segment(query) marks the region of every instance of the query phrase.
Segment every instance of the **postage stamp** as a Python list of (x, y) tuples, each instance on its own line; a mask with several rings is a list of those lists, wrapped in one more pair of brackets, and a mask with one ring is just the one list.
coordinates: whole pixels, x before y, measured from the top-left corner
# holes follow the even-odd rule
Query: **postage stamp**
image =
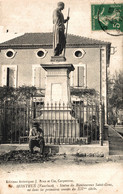
[(102, 30), (106, 31), (107, 30), (114, 30), (118, 32), (123, 32), (123, 4), (92, 4), (91, 7), (91, 17), (92, 31)]

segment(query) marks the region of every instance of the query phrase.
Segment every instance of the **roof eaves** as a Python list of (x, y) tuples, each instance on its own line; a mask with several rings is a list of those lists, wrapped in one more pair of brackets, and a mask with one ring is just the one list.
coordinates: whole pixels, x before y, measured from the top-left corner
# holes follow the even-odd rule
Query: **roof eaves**
[(90, 38), (78, 35), (72, 34), (68, 34), (75, 37), (85, 38), (84, 39), (97, 42), (100, 44), (100, 43), (105, 44), (112, 44), (110, 42), (98, 40), (93, 38)]
[(52, 45), (47, 44), (41, 45), (43, 44), (12, 44), (8, 45), (0, 45), (0, 48), (11, 48), (9, 47), (14, 48), (30, 48), (39, 47), (43, 47), (48, 48), (46, 47), (51, 47)]
[[(37, 48), (41, 47), (45, 48), (49, 48), (53, 47), (53, 44), (13, 44), (11, 45), (0, 45), (0, 48), (34, 48), (39, 47)], [(84, 47), (85, 48), (99, 48), (103, 45), (97, 44), (66, 44), (66, 48), (80, 48)], [(106, 46), (105, 44), (104, 46)]]

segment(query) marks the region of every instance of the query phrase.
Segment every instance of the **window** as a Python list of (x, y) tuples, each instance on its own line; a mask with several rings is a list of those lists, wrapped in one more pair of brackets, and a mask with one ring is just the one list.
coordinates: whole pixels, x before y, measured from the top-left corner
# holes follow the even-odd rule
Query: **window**
[(85, 54), (85, 51), (82, 49), (79, 49), (75, 50), (73, 54), (75, 56), (73, 57), (79, 58), (83, 58)]
[(17, 87), (17, 66), (15, 65), (8, 65), (10, 66), (6, 65), (3, 65), (2, 68), (2, 86), (5, 86), (3, 85), (13, 87)]
[(15, 56), (16, 52), (14, 50), (10, 49), (8, 50), (7, 50), (6, 54), (5, 52), (6, 57), (11, 59), (12, 58)]
[(45, 70), (40, 66), (42, 65), (33, 65), (32, 68), (32, 85), (38, 88), (45, 88)]
[(46, 56), (47, 52), (47, 51), (43, 49), (39, 49), (36, 53), (36, 56), (39, 58), (44, 58)]
[(75, 70), (70, 73), (70, 85), (74, 87), (85, 87), (83, 88), (87, 87), (87, 74), (86, 65), (84, 64), (78, 64), (74, 65)]

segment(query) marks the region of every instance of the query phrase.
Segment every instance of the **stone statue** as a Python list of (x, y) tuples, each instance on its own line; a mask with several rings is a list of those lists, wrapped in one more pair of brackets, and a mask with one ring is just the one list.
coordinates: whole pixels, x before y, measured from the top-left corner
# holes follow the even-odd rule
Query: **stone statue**
[(59, 56), (62, 52), (65, 47), (66, 43), (65, 31), (65, 27), (64, 23), (66, 23), (69, 19), (69, 18), (68, 16), (66, 20), (65, 20), (63, 15), (61, 11), (63, 10), (65, 6), (63, 2), (59, 2), (57, 5), (57, 9), (54, 10), (53, 15), (53, 42), (54, 56)]

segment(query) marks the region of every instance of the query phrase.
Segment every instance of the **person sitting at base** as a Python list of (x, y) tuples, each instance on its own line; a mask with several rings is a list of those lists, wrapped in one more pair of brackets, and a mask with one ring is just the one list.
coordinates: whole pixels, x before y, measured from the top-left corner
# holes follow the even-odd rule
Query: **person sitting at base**
[(40, 128), (39, 123), (34, 123), (32, 128), (30, 129), (29, 138), (29, 148), (31, 152), (32, 153), (33, 153), (33, 149), (35, 146), (40, 148), (40, 154), (43, 154), (44, 152), (44, 145), (45, 147), (44, 136), (43, 138), (44, 135), (43, 130)]

